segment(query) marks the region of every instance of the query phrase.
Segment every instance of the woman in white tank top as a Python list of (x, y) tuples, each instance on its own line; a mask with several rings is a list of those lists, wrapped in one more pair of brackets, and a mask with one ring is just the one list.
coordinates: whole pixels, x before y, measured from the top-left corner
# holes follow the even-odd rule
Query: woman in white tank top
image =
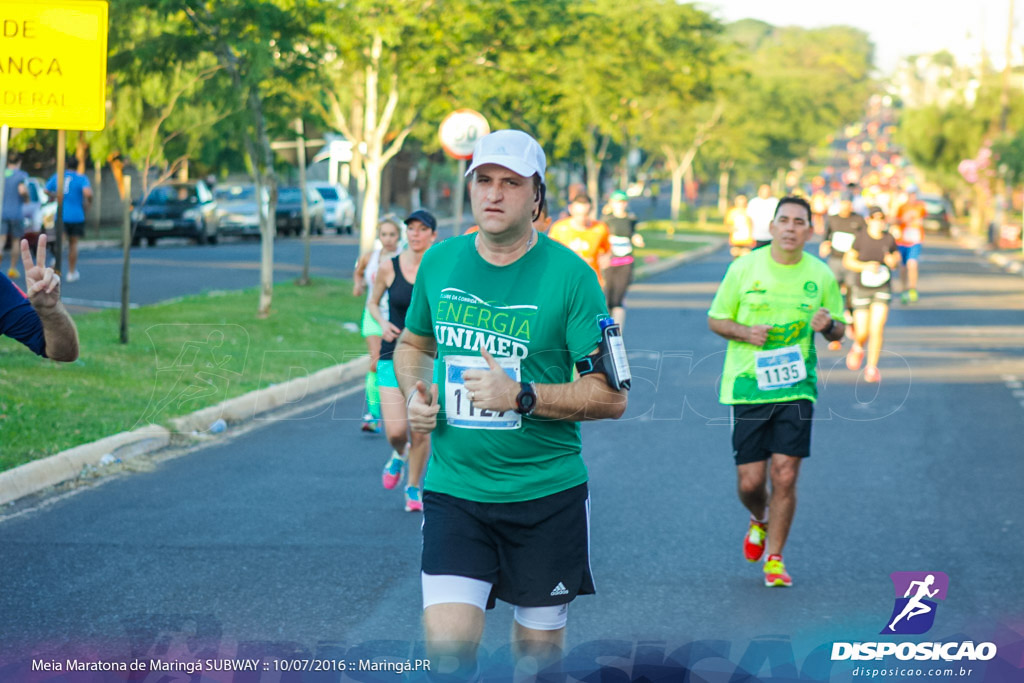
[[(362, 296), (365, 292), (368, 302), (380, 263), (395, 256), (399, 251), (400, 228), (396, 219), (386, 216), (378, 224), (378, 239), (381, 246), (370, 252), (362, 254), (357, 261), (353, 278), (353, 296)], [(370, 368), (366, 380), (366, 397), (367, 411), (364, 415), (361, 430), (367, 432), (380, 433), (380, 402), (376, 379), (376, 372), (382, 338), (382, 328), (369, 313), (364, 302), (361, 331), (366, 341), (370, 357)], [(380, 305), (385, 316), (387, 315), (387, 301), (386, 294)]]

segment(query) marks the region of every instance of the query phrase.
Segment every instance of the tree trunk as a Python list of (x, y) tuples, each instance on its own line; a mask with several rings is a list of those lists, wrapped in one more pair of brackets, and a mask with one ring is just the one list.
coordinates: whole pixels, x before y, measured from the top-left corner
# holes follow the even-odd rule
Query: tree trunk
[(369, 156), (364, 160), (366, 172), (365, 176), (366, 188), (363, 205), (360, 235), (360, 253), (367, 253), (371, 251), (376, 237), (377, 219), (380, 209), (379, 204), (380, 192), (381, 172), (377, 161)]
[(94, 234), (99, 238), (102, 215), (102, 161), (99, 159), (94, 159), (94, 194), (93, 205), (94, 209), (92, 218)]
[(80, 174), (85, 174), (86, 170), (86, 161), (89, 146), (84, 131), (79, 131), (78, 138), (77, 137), (75, 156), (76, 156), (77, 164), (76, 171)]
[(267, 181), (269, 198), (267, 213), (265, 217), (266, 229), (261, 229), (261, 243), (260, 294), (257, 317), (264, 318), (269, 316), (272, 303), (273, 290), (274, 238), (276, 227), (277, 180), (273, 165), (273, 153), (266, 127), (261, 98), (255, 90), (250, 89), (248, 100), (250, 112), (253, 118), (262, 158), (258, 173), (265, 175)]
[(586, 159), (587, 187), (587, 193), (590, 197), (592, 202), (592, 208), (591, 212), (592, 216), (596, 216), (600, 209), (599, 179), (601, 171), (602, 165), (600, 161), (588, 151)]
[(595, 126), (590, 126), (585, 156), (585, 162), (587, 178), (587, 192), (592, 202), (591, 216), (595, 217), (600, 213), (601, 195), (600, 180), (603, 163), (606, 158), (610, 140), (610, 136), (602, 136)]
[(718, 208), (723, 217), (727, 214), (730, 205), (729, 196), (730, 173), (727, 169), (721, 171), (719, 179), (719, 191)]
[(672, 187), (671, 194), (671, 211), (670, 216), (672, 221), (678, 221), (680, 217), (682, 198), (683, 182), (686, 169), (682, 164), (671, 168)]

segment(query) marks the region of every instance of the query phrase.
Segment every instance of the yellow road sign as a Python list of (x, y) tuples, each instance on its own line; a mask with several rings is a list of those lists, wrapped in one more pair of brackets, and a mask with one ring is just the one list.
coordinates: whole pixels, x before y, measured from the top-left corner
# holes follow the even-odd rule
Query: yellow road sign
[(107, 50), (108, 4), (102, 0), (0, 0), (0, 123), (26, 128), (81, 130), (101, 130), (105, 123), (105, 97)]

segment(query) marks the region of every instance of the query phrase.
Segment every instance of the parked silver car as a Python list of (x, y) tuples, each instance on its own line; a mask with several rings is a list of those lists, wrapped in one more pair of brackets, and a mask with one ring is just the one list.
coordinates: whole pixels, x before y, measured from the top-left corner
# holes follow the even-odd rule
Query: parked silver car
[(325, 224), (327, 228), (333, 229), (339, 234), (344, 233), (352, 233), (355, 220), (355, 203), (345, 188), (340, 185), (323, 182), (315, 182), (307, 184), (316, 190), (325, 202)]
[[(233, 185), (217, 185), (213, 193), (218, 205), (219, 227), (222, 235), (254, 236), (258, 237), (260, 233), (260, 202), (256, 202), (256, 191), (254, 185), (237, 184)], [(268, 203), (267, 193), (264, 188), (262, 205), (266, 207)]]

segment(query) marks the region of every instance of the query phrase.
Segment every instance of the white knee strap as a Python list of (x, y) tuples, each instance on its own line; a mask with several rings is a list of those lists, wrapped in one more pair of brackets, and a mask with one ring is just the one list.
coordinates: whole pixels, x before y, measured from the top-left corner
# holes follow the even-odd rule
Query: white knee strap
[(529, 607), (515, 606), (514, 617), (516, 622), (525, 627), (535, 630), (550, 631), (562, 629), (566, 626), (568, 603), (559, 605), (536, 607)]
[(424, 609), (432, 605), (444, 603), (459, 603), (473, 605), (485, 611), (492, 586), (489, 582), (457, 575), (432, 575), (421, 572), (421, 579)]

